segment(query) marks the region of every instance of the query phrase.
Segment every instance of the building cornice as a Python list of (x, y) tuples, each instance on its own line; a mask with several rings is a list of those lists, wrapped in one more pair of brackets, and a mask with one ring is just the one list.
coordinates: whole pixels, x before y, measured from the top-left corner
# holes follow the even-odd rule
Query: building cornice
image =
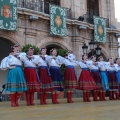
[[(36, 16), (40, 19), (46, 20), (50, 20), (50, 15), (48, 14), (43, 13), (45, 12), (40, 12), (28, 9), (24, 8), (19, 8), (18, 6), (18, 14), (26, 15), (31, 16), (31, 15)], [(65, 20), (67, 21), (67, 25), (76, 26), (81, 26), (79, 25), (84, 26), (89, 29), (93, 30), (94, 29), (94, 25), (92, 24), (90, 24), (86, 22), (75, 20), (69, 19)], [(115, 34), (120, 33), (120, 30), (112, 28), (111, 30), (111, 28), (107, 28), (107, 33), (117, 33)]]

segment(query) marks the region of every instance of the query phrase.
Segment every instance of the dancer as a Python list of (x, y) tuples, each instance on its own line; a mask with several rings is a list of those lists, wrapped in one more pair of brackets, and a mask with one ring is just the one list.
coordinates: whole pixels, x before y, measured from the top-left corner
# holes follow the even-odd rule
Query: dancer
[(98, 66), (98, 62), (96, 60), (96, 56), (92, 56), (91, 59), (92, 61), (89, 68), (90, 68), (91, 72), (93, 78), (96, 83), (98, 89), (94, 90), (93, 93), (94, 91), (93, 95), (93, 99), (94, 101), (98, 101), (98, 97), (97, 99), (99, 93), (99, 100), (102, 101), (103, 101), (102, 93), (103, 91), (102, 81), (100, 75)]
[(14, 107), (19, 106), (18, 101), (22, 92), (27, 90), (26, 81), (24, 77), (23, 71), (22, 68), (22, 63), (19, 58), (20, 58), (19, 53), (20, 55), (20, 45), (16, 44), (18, 45), (16, 45), (12, 47), (10, 55), (7, 57), (9, 58), (6, 64), (7, 64), (7, 66), (9, 69), (6, 80), (5, 90), (10, 92), (10, 94), (11, 106)]
[(116, 99), (120, 100), (120, 58), (116, 58), (115, 60), (115, 64), (116, 76), (118, 81), (119, 87), (118, 92), (116, 92)]
[(31, 46), (27, 51), (27, 55), (25, 59), (23, 59), (24, 67), (24, 72), (25, 76), (28, 89), (26, 92), (26, 98), (27, 106), (34, 105), (34, 92), (40, 92), (40, 90), (39, 85), (40, 87), (39, 79), (37, 75), (38, 74), (36, 69), (37, 59), (34, 54), (34, 50)]
[[(52, 80), (50, 75), (48, 66), (46, 60), (47, 55), (46, 54), (46, 50), (48, 50), (44, 47), (40, 49), (41, 54), (38, 59), (38, 63), (39, 71), (38, 70), (40, 81), (40, 103), (41, 105), (46, 104), (47, 104), (46, 99), (48, 95), (48, 91), (49, 92), (53, 93), (54, 88), (53, 90), (53, 85)], [(53, 102), (54, 104), (56, 103), (54, 102)]]
[(91, 102), (90, 97), (90, 91), (92, 90), (96, 90), (97, 88), (97, 86), (92, 76), (91, 75), (90, 71), (88, 65), (89, 67), (89, 63), (87, 55), (86, 54), (82, 56), (82, 61), (76, 61), (76, 62), (80, 67), (82, 69), (78, 82), (80, 91), (81, 90), (83, 90), (83, 101), (86, 102)]
[[(109, 94), (110, 92), (109, 97), (109, 99), (112, 100), (116, 100), (118, 93), (118, 89), (119, 87), (117, 79), (115, 72), (115, 66), (113, 62), (113, 60), (111, 57), (109, 60), (109, 65), (107, 67), (108, 79), (110, 91)], [(116, 96), (116, 97), (115, 98), (115, 96)]]
[(98, 66), (100, 71), (100, 75), (101, 77), (103, 89), (102, 93), (100, 93), (100, 95), (103, 101), (106, 101), (105, 96), (107, 90), (109, 90), (108, 77), (106, 71), (106, 63), (103, 58), (103, 56), (100, 56), (99, 59)]
[(64, 86), (66, 90), (67, 88), (67, 102), (69, 103), (73, 103), (72, 97), (73, 91), (73, 89), (77, 89), (78, 87), (77, 77), (75, 67), (76, 66), (78, 65), (75, 63), (75, 56), (71, 53), (67, 53), (69, 54), (65, 57), (67, 58), (64, 58), (60, 56), (58, 56), (56, 60), (57, 62), (57, 63), (61, 64), (65, 64), (66, 68), (64, 74)]
[(54, 88), (54, 92), (52, 94), (52, 100), (53, 104), (58, 104), (59, 103), (57, 99), (58, 99), (58, 96), (59, 92), (60, 92), (64, 90), (63, 85), (63, 79), (62, 74), (60, 68), (61, 65), (56, 62), (57, 54), (57, 50), (58, 49), (54, 48), (50, 51), (52, 56), (50, 56), (47, 58), (48, 64), (50, 68), (50, 72), (53, 84)]

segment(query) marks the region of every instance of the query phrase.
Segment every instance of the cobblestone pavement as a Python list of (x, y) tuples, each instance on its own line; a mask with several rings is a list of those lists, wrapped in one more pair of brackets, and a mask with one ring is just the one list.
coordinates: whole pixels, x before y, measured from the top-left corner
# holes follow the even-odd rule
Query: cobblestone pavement
[(48, 104), (46, 105), (39, 105), (39, 100), (35, 101), (36, 106), (26, 106), (25, 100), (18, 103), (21, 105), (18, 107), (13, 107), (15, 108), (10, 107), (10, 102), (0, 102), (0, 120), (120, 120), (120, 101), (118, 100), (114, 101), (110, 101), (98, 102), (94, 102), (84, 103), (81, 98), (75, 98), (74, 101), (74, 103), (70, 104), (69, 105), (66, 101), (66, 99), (61, 99), (59, 100), (60, 104), (54, 105), (51, 102), (51, 100), (47, 100)]

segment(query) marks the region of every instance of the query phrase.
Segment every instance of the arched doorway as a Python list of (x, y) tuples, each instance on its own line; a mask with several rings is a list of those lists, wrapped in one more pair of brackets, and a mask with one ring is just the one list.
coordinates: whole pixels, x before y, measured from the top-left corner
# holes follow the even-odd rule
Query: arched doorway
[(49, 55), (50, 54), (50, 50), (53, 48), (60, 49), (64, 49), (60, 46), (55, 44), (51, 44), (46, 46), (47, 50), (47, 54)]
[[(88, 54), (88, 58), (91, 58), (92, 55), (96, 55), (96, 51), (92, 51), (94, 52), (89, 52)], [(107, 58), (105, 55), (105, 54), (102, 53), (99, 55), (103, 56), (103, 57), (106, 62)], [(97, 58), (99, 57), (98, 55)]]
[[(14, 43), (7, 39), (0, 37), (0, 63), (1, 61), (4, 57), (5, 57), (9, 55), (10, 51), (12, 45), (14, 45)], [(2, 89), (2, 85), (5, 84), (7, 72), (7, 70), (5, 71), (0, 70), (0, 92)], [(6, 99), (7, 99), (7, 98), (6, 97)]]

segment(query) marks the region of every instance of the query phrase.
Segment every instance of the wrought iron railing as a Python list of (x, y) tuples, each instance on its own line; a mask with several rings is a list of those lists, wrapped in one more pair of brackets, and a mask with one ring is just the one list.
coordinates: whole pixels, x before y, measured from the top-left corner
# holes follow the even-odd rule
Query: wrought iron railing
[[(84, 21), (91, 24), (95, 24), (94, 23), (93, 15), (91, 15), (87, 13), (83, 15)], [(108, 29), (109, 25), (109, 19), (106, 18), (106, 26)]]
[[(48, 2), (44, 2), (40, 0), (18, 0), (18, 7), (23, 8), (29, 9), (32, 10), (40, 12), (45, 12), (43, 13), (49, 14), (49, 3)], [(71, 9), (67, 8), (65, 8), (66, 10), (66, 17), (69, 19), (71, 19)]]

